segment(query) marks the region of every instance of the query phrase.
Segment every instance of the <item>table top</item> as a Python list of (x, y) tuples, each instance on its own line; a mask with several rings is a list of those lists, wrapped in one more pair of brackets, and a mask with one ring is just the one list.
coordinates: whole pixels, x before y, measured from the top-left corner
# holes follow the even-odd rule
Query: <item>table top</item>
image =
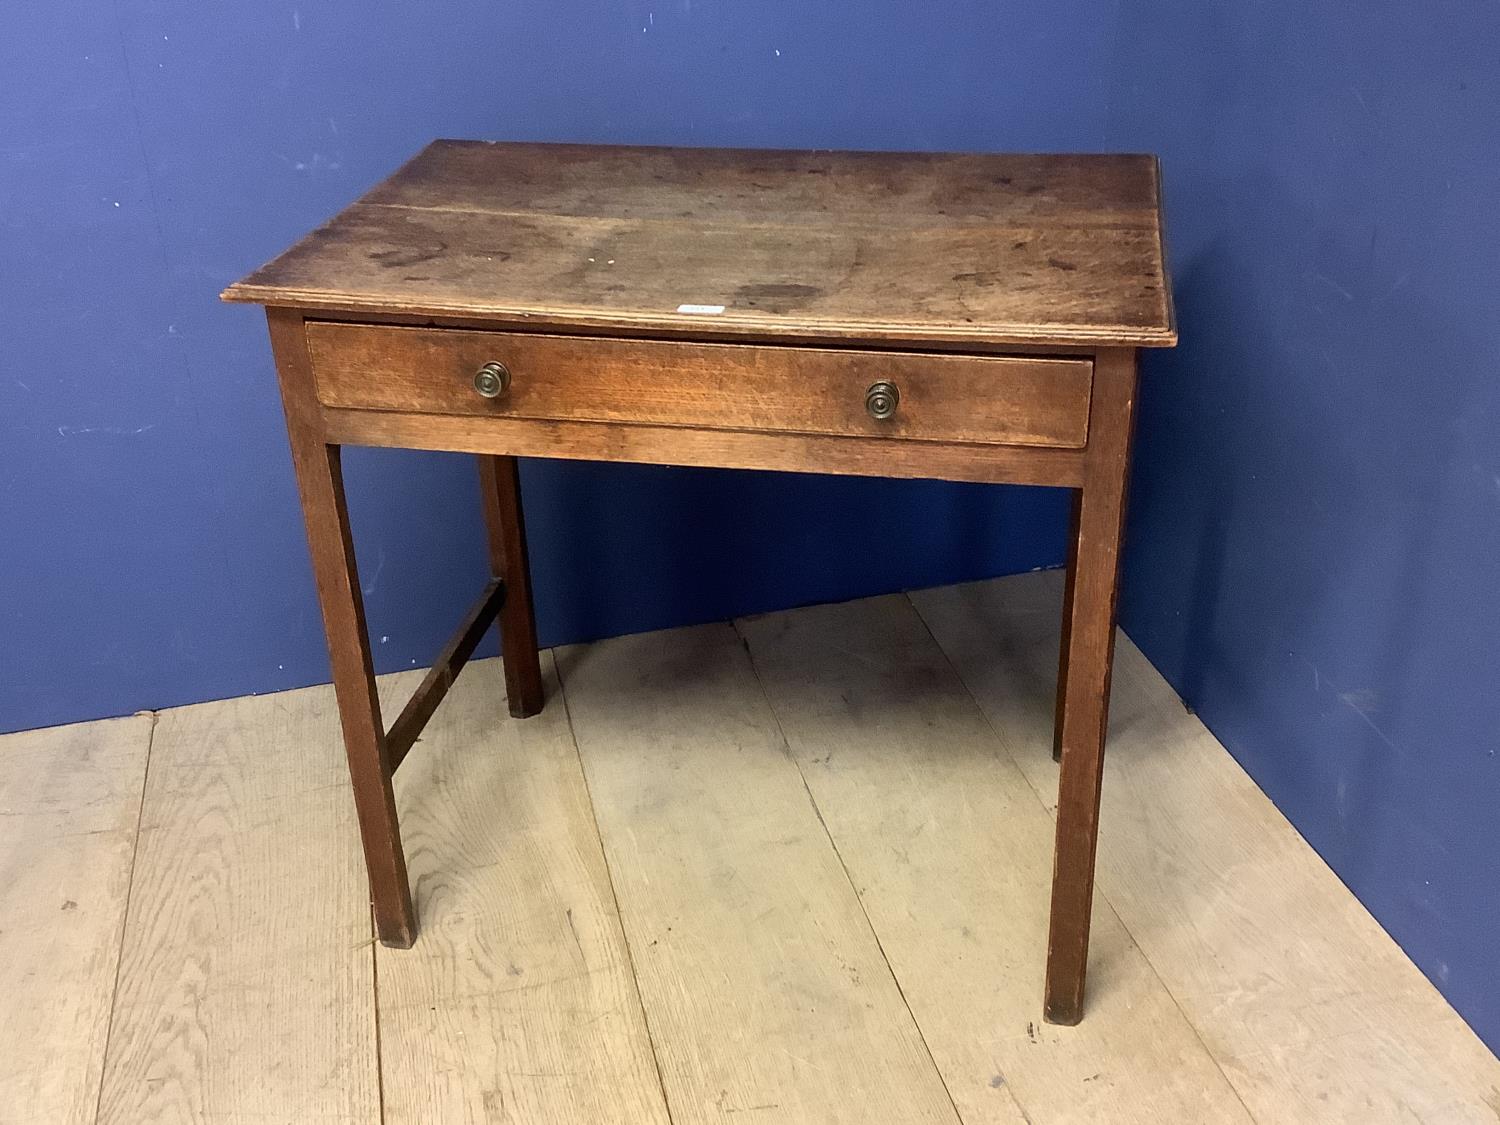
[(1171, 346), (1177, 336), (1163, 252), (1158, 163), (1147, 155), (1004, 155), (700, 149), (442, 141), (435, 141), (384, 182), (281, 255), (224, 292), (225, 299), (349, 314), (430, 316), (560, 331), (619, 331), (725, 339), (784, 338), (907, 345)]

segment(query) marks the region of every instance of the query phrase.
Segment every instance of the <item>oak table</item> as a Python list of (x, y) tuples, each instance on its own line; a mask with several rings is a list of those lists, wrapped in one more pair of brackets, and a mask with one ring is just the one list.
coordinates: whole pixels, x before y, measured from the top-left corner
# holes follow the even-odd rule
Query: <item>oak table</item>
[[(224, 299), (265, 304), (321, 604), (380, 941), (408, 948), (418, 933), (392, 795), (392, 776), (485, 631), (498, 617), (510, 714), (532, 716), (543, 702), (516, 457), (536, 456), (1043, 485), (1073, 489), (1073, 524), (1064, 601), (1054, 748), (1061, 764), (1044, 1017), (1075, 1024), (1082, 1014), (1121, 534), (1140, 348), (1174, 345), (1176, 334), (1162, 246), (1158, 163), (1151, 156), (896, 154), (609, 147), (438, 141), (328, 223), (225, 292)], [(478, 454), (493, 575), (431, 671), (387, 730), (380, 713), (339, 465), (346, 443)]]

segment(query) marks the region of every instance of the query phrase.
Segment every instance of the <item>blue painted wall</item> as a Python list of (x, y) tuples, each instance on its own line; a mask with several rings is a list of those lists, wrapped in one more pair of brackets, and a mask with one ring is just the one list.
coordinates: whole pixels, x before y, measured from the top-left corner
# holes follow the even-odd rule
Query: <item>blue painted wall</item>
[[(1105, 119), (1102, 77), (1059, 89), (1057, 71), (1080, 63), (1102, 75), (1109, 29), (1089, 30), (1092, 0), (1071, 0), (1019, 18), (981, 2), (954, 5), (946, 21), (888, 5), (712, 2), (477, 3), (472, 0), (207, 5), (179, 0), (83, 0), (65, 15), (41, 9), (12, 20), (0, 42), (0, 546), (1, 729), (15, 729), (325, 680), (327, 667), (264, 328), (258, 310), (220, 305), (217, 291), (365, 190), (433, 136), (657, 143), (920, 148), (1100, 148)], [(523, 470), (543, 641), (557, 642), (1053, 564), (1061, 557), (1062, 502), (1049, 492), (530, 462)], [(481, 580), (482, 550), (473, 467), (466, 458), (359, 452), (347, 458), (351, 503), (380, 669), (427, 663)]]
[(1500, 389), (1500, 6), (1480, 2), (1324, 4), (1277, 0), (1235, 5), (1124, 2), (1108, 134), (1114, 144), (1158, 150), (1164, 158), (1182, 347), (1150, 358), (1145, 371), (1123, 614), (1127, 630), (1294, 823), (1492, 1047), (1500, 1047)]
[[(217, 304), (217, 290), (366, 188), (431, 136), (829, 147), (1158, 151), (1164, 156), (1184, 346), (1147, 362), (1123, 612), (1127, 628), (1251, 772), (1493, 1047), (1500, 1043), (1500, 760), (1500, 614), (1500, 337), (1495, 270), (1500, 241), (1500, 8), (1473, 0), (1417, 6), (1374, 0), (1355, 12), (1282, 0), (1235, 6), (1125, 0), (907, 5), (789, 0), (478, 4), (475, 0), (209, 6), (178, 0), (84, 0), (69, 11), (16, 17), (0, 44), (0, 730), (321, 681), (327, 668), (263, 328), (254, 311)], [(1046, 565), (1060, 558), (1062, 508), (1048, 492), (529, 462), (524, 471), (544, 640), (548, 643)], [(351, 500), (380, 668), (426, 662), (481, 577), (472, 468), (461, 458), (361, 451), (349, 458)]]

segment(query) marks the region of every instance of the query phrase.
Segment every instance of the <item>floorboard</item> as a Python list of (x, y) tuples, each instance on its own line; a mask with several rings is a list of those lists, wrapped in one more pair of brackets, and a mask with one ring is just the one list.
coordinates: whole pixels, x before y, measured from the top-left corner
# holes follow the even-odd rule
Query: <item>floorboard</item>
[[(445, 699), (438, 716), (397, 773), (397, 799), (421, 929), (420, 939), (410, 951), (376, 947), (386, 1123), (510, 1122), (606, 1125), (666, 1125), (667, 1116), (630, 964), (576, 751), (549, 652), (542, 656), (548, 704), (536, 718), (509, 719), (499, 661), (473, 662)], [(412, 678), (392, 694), (400, 695), (417, 682)]]
[(121, 1125), (230, 1122), (369, 1123), (379, 1119), (370, 916), (366, 886), (331, 688), (323, 687), (162, 711), (155, 728), (98, 1121)]
[(1095, 902), (1089, 1017), (1075, 1028), (1048, 1026), (1039, 1017), (1047, 937), (1053, 822), (904, 595), (768, 615), (739, 622), (775, 712), (924, 1034), (967, 1125), (994, 1120), (998, 1090), (1009, 1089), (1032, 1122), (1250, 1122), (1250, 1118), (1216, 1063), (1105, 901)]
[[(1175, 694), (1123, 635), (1117, 651), (1097, 875), (1100, 887), (1258, 1120), (1462, 1123), (1500, 1120), (1500, 1064)], [(1060, 574), (1053, 573), (923, 591), (912, 598), (1037, 792), (1055, 807), (1055, 773), (1049, 739), (1061, 588)]]
[(955, 1122), (956, 1113), (783, 742), (740, 640), (728, 624), (620, 638), (558, 653), (561, 677), (617, 892), (671, 1112), (677, 1125), (704, 1122), (772, 1122), (865, 1125)]
[(145, 715), (5, 735), (0, 741), (0, 1007), (3, 1011), (0, 1058), (0, 1122), (83, 1125), (94, 1120), (113, 994), (153, 718)]

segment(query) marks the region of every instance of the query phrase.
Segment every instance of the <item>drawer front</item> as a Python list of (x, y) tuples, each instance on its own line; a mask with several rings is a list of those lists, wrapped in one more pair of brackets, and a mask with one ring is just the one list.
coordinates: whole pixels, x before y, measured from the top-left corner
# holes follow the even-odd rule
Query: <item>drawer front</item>
[[(1093, 364), (1088, 359), (928, 354), (587, 337), (311, 321), (305, 326), (318, 397), (325, 406), (390, 411), (679, 426), (723, 430), (744, 430), (1080, 448), (1085, 445)], [(502, 364), (509, 372), (509, 386), (493, 398), (483, 397), (475, 388), (475, 372), (489, 362)], [(877, 419), (867, 398), (876, 383), (894, 384), (898, 396), (891, 416)]]

